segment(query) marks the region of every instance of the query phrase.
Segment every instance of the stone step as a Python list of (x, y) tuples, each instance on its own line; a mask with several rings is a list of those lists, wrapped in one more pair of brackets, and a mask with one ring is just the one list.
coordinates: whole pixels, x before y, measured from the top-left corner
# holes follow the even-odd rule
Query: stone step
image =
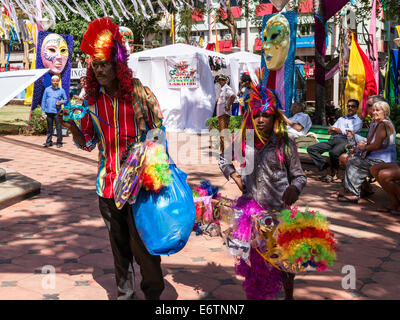
[(41, 186), (40, 182), (23, 175), (19, 173), (8, 169), (0, 168), (0, 170), (5, 171), (4, 180), (0, 184), (0, 210), (1, 210), (16, 203), (36, 195), (40, 193)]

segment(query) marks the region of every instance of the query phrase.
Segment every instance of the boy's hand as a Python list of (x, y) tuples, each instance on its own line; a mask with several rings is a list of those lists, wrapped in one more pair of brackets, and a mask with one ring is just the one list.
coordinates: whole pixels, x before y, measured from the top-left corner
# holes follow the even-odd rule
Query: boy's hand
[(72, 124), (63, 120), (63, 116), (64, 114), (68, 114), (69, 113), (68, 110), (63, 109), (61, 110), (57, 113), (57, 117), (58, 121), (61, 125), (62, 126), (67, 128), (70, 129), (72, 125), (70, 125)]
[(296, 187), (291, 185), (287, 187), (282, 197), (282, 199), (285, 204), (290, 206), (291, 205), (297, 201), (299, 196), (299, 192), (297, 188)]
[(236, 172), (234, 172), (231, 176), (232, 179), (234, 180), (236, 184), (242, 192), (243, 193), (247, 192), (246, 191), (246, 190), (245, 186), (244, 186), (240, 175)]

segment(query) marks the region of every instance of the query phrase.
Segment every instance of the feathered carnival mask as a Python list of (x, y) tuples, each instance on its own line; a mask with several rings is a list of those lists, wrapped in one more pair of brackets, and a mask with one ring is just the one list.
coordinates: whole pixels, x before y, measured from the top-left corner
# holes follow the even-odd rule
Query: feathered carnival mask
[(280, 114), (281, 104), (274, 90), (267, 88), (263, 83), (264, 68), (256, 71), (258, 79), (258, 85), (251, 84), (250, 100), (248, 112), (244, 116), (242, 127), (242, 138), (244, 142), (246, 128), (255, 130), (256, 137), (263, 145), (265, 142), (258, 131), (254, 120), (256, 115), (264, 113), (276, 115), (273, 130), (278, 136), (284, 136), (285, 132), (287, 131), (285, 123)]
[(93, 21), (89, 24), (81, 42), (81, 50), (90, 56), (91, 60), (105, 60), (107, 61), (127, 63), (128, 55), (122, 36), (117, 25), (112, 22), (110, 18), (104, 17)]

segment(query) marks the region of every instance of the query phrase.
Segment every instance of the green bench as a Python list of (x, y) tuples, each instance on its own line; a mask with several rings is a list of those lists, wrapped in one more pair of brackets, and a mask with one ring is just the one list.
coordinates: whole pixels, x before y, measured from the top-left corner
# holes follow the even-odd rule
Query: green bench
[[(331, 136), (328, 132), (328, 126), (313, 125), (310, 130), (310, 132), (312, 132), (316, 134), (318, 141), (319, 142), (328, 141), (331, 137)], [(396, 137), (397, 158), (397, 162), (400, 166), (400, 134), (397, 134)], [(307, 147), (301, 147), (297, 149), (300, 154), (308, 154), (307, 151)], [(367, 137), (368, 132), (369, 128), (363, 128), (361, 131), (360, 135), (364, 137)], [(328, 157), (330, 153), (326, 152), (321, 155)]]

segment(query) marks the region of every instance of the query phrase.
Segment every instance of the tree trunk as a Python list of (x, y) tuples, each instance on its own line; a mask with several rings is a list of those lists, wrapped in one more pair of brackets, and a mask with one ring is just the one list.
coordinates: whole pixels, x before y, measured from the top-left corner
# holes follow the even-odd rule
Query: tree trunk
[(219, 20), (223, 25), (227, 26), (231, 35), (232, 39), (232, 46), (234, 47), (238, 47), (238, 38), (239, 38), (237, 30), (236, 22), (231, 9), (230, 0), (225, 0), (226, 6), (226, 11), (227, 17), (223, 19), (221, 15), (219, 15)]
[(326, 98), (325, 75), (326, 70), (325, 57), (325, 41), (326, 37), (325, 26), (325, 15), (324, 0), (314, 0), (315, 18), (315, 84), (315, 90), (316, 94), (315, 97), (316, 101), (315, 108), (315, 120), (316, 124), (326, 125), (326, 114), (325, 110)]

